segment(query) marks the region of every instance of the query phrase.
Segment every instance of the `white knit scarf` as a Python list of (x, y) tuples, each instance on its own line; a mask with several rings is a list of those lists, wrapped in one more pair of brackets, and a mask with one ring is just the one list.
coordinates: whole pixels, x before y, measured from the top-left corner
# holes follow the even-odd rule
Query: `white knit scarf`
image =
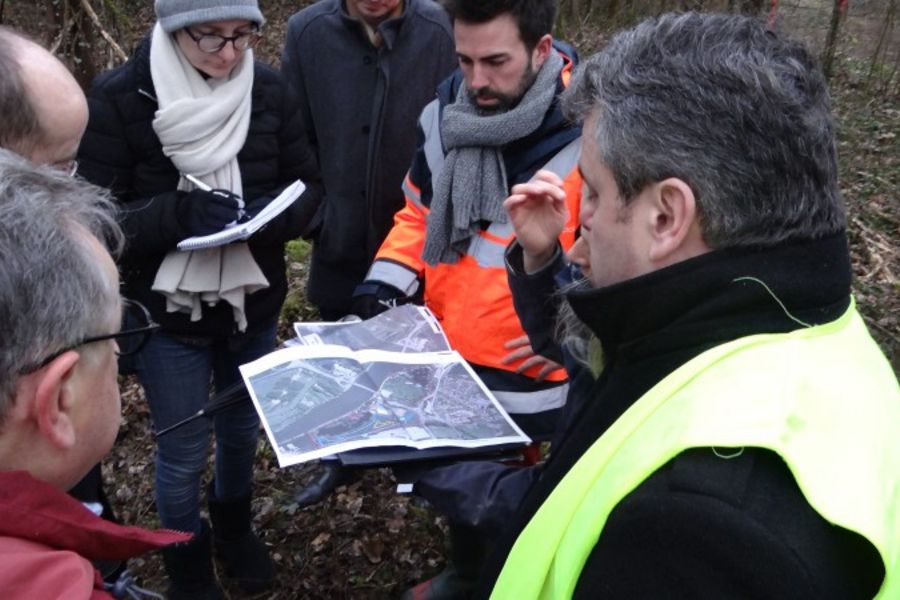
[[(162, 144), (164, 154), (169, 157), (182, 175), (177, 189), (190, 190), (193, 186), (183, 175), (193, 175), (212, 187), (243, 195), (241, 175), (236, 156), (245, 143), (250, 121), (254, 63), (252, 50), (247, 50), (228, 78), (206, 79), (193, 67), (178, 47), (173, 35), (165, 33), (157, 22), (152, 35), (150, 67), (159, 107), (152, 125)], [(202, 303), (214, 305), (222, 299), (232, 306), (236, 323), (240, 331), (246, 330), (245, 296), (269, 285), (245, 242), (226, 246), (185, 252), (171, 251), (159, 267), (152, 289), (166, 296), (168, 312), (190, 312), (192, 322), (202, 318)]]

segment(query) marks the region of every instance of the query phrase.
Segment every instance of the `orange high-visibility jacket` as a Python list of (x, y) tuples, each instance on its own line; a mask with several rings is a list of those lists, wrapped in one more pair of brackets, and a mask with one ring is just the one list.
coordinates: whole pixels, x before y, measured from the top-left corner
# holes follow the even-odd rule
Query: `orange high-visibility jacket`
[[(514, 372), (519, 364), (503, 365), (500, 360), (510, 352), (503, 344), (525, 334), (514, 309), (504, 263), (504, 249), (515, 237), (510, 223), (492, 223), (470, 242), (467, 253), (455, 264), (428, 265), (421, 258), (426, 232), (426, 220), (432, 196), (432, 181), (442, 169), (445, 155), (441, 139), (440, 119), (443, 107), (452, 100), (463, 79), (458, 72), (439, 88), (438, 97), (423, 110), (418, 123), (420, 144), (404, 183), (405, 205), (395, 216), (393, 228), (380, 248), (365, 280), (387, 283), (410, 295), (416, 292), (420, 280), (424, 280), (424, 300), (441, 322), (453, 348), (483, 373), (485, 369)], [(570, 217), (560, 241), (567, 250), (575, 240), (582, 184), (576, 167), (580, 149), (580, 128), (573, 126), (564, 119), (555, 100), (539, 129), (524, 139), (507, 145), (502, 149), (509, 187), (529, 180), (539, 168), (551, 170), (564, 179)], [(505, 406), (512, 413), (532, 413), (560, 406), (542, 406), (538, 395), (519, 406)], [(573, 62), (564, 54), (566, 63), (557, 86), (561, 92), (568, 81)], [(547, 379), (558, 382), (566, 379), (565, 372), (560, 368)], [(540, 367), (534, 367), (525, 373), (531, 381)]]

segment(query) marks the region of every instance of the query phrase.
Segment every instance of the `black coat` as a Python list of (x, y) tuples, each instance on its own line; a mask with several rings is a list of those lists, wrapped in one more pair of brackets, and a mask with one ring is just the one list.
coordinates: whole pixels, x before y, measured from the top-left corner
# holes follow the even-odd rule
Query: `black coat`
[[(90, 120), (79, 150), (79, 176), (111, 190), (121, 208), (120, 219), (128, 240), (120, 262), (125, 294), (145, 304), (166, 332), (181, 336), (219, 338), (237, 334), (230, 306), (223, 302), (214, 307), (204, 306), (202, 319), (192, 323), (186, 313), (166, 313), (164, 297), (150, 289), (163, 257), (189, 234), (179, 220), (178, 199), (174, 193), (180, 176), (175, 166), (163, 153), (161, 144), (151, 125), (158, 106), (150, 71), (150, 38), (146, 38), (127, 63), (96, 78), (88, 96)], [(295, 98), (277, 72), (261, 63), (255, 63), (251, 116), (247, 139), (237, 158), (242, 176), (245, 201), (274, 195), (298, 177), (306, 183), (308, 189), (291, 207), (248, 240), (251, 252), (268, 280), (269, 287), (246, 297), (247, 331), (250, 335), (277, 318), (287, 290), (284, 255), (284, 242), (309, 233), (317, 226), (323, 194), (316, 158), (309, 145)]]
[[(581, 572), (574, 598), (871, 598), (881, 584), (885, 569), (874, 547), (861, 536), (830, 524), (809, 505), (783, 460), (771, 451), (746, 447), (737, 458), (723, 459), (709, 448), (696, 448), (676, 456), (627, 495), (610, 514), (600, 537)], [(814, 324), (832, 321), (844, 313), (849, 302), (850, 272), (846, 241), (843, 235), (820, 241), (789, 244), (769, 250), (739, 249), (718, 251), (607, 288), (568, 294), (576, 312), (602, 343), (606, 367), (596, 381), (586, 368), (573, 373), (568, 404), (548, 462), (500, 537), (486, 566), (481, 594), (487, 596), (518, 534), (581, 455), (649, 388), (690, 359), (715, 346), (750, 334), (787, 332), (799, 327), (761, 284), (750, 281), (734, 282), (736, 277), (751, 276), (765, 282), (796, 319)], [(515, 295), (536, 289), (528, 277), (510, 277)], [(541, 322), (522, 315), (526, 326)]]
[(376, 49), (359, 20), (348, 15), (344, 0), (325, 0), (311, 4), (290, 18), (282, 60), (281, 71), (296, 92), (316, 146), (327, 192), (323, 226), (316, 240), (310, 266), (308, 298), (320, 308), (340, 313), (349, 312), (354, 287), (362, 282), (378, 248), (393, 225), (394, 214), (405, 205), (401, 185), (416, 146), (416, 119), (425, 105), (434, 97), (434, 89), (456, 66), (452, 29), (444, 9), (430, 0), (406, 0), (401, 16), (383, 21), (377, 28), (384, 42)]

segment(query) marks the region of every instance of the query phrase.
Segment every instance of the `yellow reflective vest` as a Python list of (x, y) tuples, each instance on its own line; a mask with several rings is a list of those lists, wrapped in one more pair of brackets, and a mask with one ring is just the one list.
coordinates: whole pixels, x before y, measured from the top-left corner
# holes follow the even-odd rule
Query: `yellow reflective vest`
[(827, 521), (862, 535), (878, 550), (886, 569), (878, 600), (900, 599), (900, 388), (891, 368), (852, 305), (837, 321), (784, 334), (763, 334), (742, 338), (706, 351), (667, 376), (630, 407), (583, 455), (548, 497), (518, 537), (493, 588), (492, 599), (571, 598), (586, 560), (602, 534), (605, 521), (618, 503), (659, 468), (685, 450), (697, 447), (758, 447), (773, 450), (786, 461), (808, 503)]

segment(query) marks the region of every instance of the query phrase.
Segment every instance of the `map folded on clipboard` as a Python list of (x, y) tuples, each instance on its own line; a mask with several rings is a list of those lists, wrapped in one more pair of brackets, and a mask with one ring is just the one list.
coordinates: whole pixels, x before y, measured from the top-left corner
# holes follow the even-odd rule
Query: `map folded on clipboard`
[(358, 350), (370, 348), (398, 352), (435, 352), (448, 351), (452, 349), (448, 340), (438, 321), (428, 308), (411, 304), (405, 304), (383, 312), (365, 321), (317, 322), (294, 323), (294, 329), (297, 336), (295, 343), (306, 345), (335, 344)]
[(196, 236), (184, 239), (177, 244), (177, 249), (185, 251), (221, 246), (239, 240), (244, 240), (248, 238), (284, 211), (305, 191), (306, 187), (302, 181), (298, 180), (287, 187), (254, 217), (248, 221), (231, 226), (219, 232), (204, 236)]
[[(332, 324), (301, 324), (307, 330), (298, 343), (239, 367), (281, 467), (363, 448), (403, 446), (416, 449), (458, 447), (467, 449), (529, 443), (529, 438), (518, 428), (460, 355), (452, 350), (429, 351), (448, 342), (428, 309), (407, 305), (386, 312), (368, 321)], [(308, 336), (341, 336), (341, 344), (310, 342)], [(359, 350), (345, 344), (371, 344), (375, 334), (375, 344)], [(391, 331), (389, 336), (377, 332)]]

